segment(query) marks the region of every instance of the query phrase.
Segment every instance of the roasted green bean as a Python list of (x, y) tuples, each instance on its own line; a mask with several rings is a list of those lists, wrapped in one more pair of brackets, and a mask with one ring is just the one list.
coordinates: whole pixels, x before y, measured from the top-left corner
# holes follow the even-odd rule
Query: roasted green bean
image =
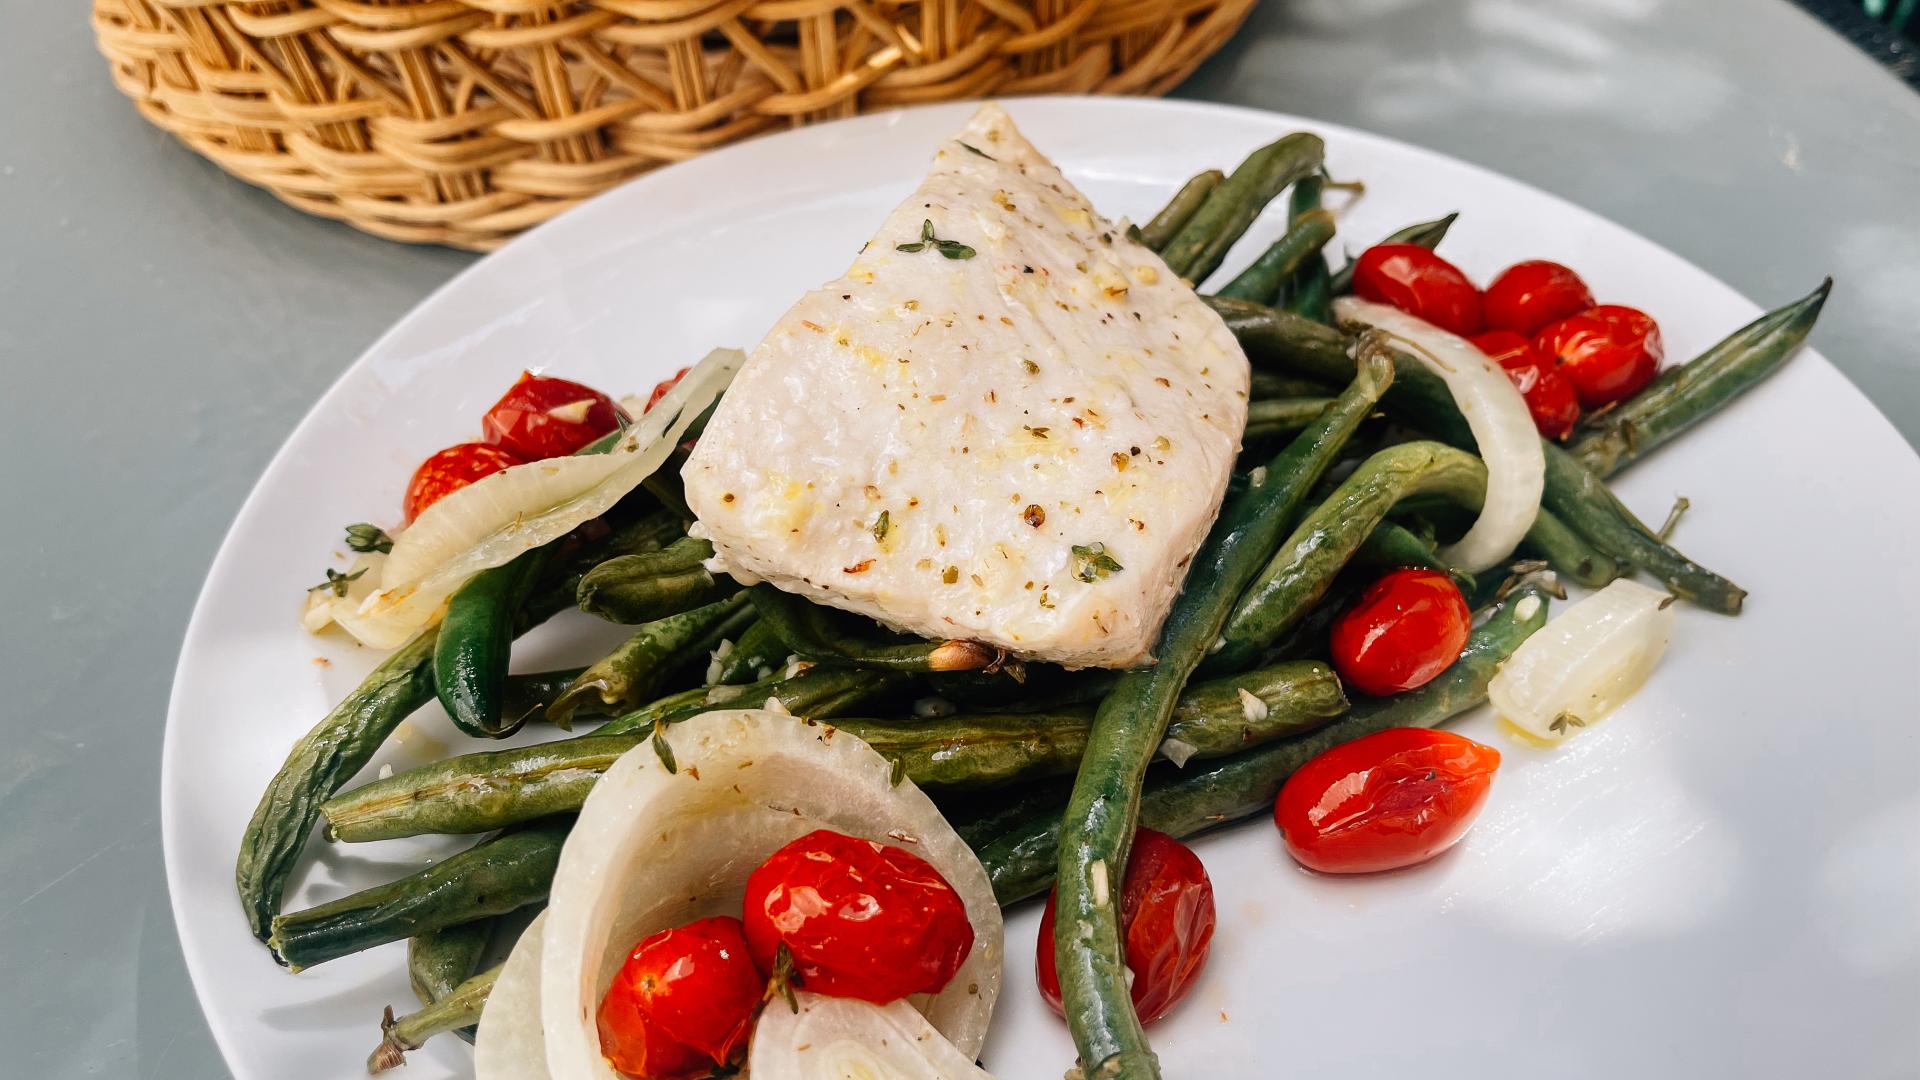
[[(1392, 727), (1438, 726), (1485, 701), (1487, 684), (1507, 656), (1546, 621), (1546, 599), (1535, 586), (1523, 586), (1507, 597), (1472, 635), (1460, 658), (1442, 675), (1419, 689), (1390, 697), (1360, 699), (1348, 715), (1308, 735), (1277, 742), (1182, 771), (1159, 772), (1143, 791), (1140, 823), (1179, 837), (1252, 815), (1270, 813), (1279, 788), (1293, 771), (1331, 747)], [(1054, 883), (1062, 820), (1045, 805), (1020, 823), (999, 822), (976, 851), (1003, 906), (1040, 894)]]
[(737, 593), (725, 599), (644, 624), (638, 632), (604, 658), (589, 667), (547, 709), (548, 719), (566, 728), (577, 710), (583, 706), (601, 712), (627, 713), (656, 698), (671, 681), (703, 666), (711, 651), (722, 640), (745, 629), (755, 619), (745, 593)]
[(282, 963), (297, 971), (371, 947), (480, 918), (503, 914), (545, 898), (571, 819), (542, 822), (502, 834), (433, 865), (414, 875), (301, 911), (279, 915), (273, 921), (268, 943)]
[(1179, 189), (1162, 210), (1139, 229), (1138, 242), (1159, 252), (1173, 237), (1199, 210), (1209, 195), (1224, 179), (1224, 174), (1216, 169), (1203, 172), (1191, 178)]
[[(1380, 244), (1404, 243), (1417, 245), (1432, 250), (1441, 242), (1459, 215), (1455, 212), (1433, 221), (1418, 223), (1395, 232), (1380, 240)], [(1330, 283), (1332, 295), (1339, 296), (1352, 292), (1352, 277), (1355, 266), (1350, 262), (1340, 270), (1333, 273)]]
[(1278, 293), (1281, 285), (1319, 254), (1334, 234), (1333, 215), (1323, 210), (1316, 210), (1308, 214), (1296, 217), (1287, 232), (1274, 242), (1252, 263), (1218, 291), (1218, 295), (1269, 304)]
[(1162, 629), (1153, 666), (1124, 672), (1097, 711), (1065, 815), (1059, 857), (1061, 883), (1055, 941), (1066, 1016), (1087, 1075), (1157, 1076), (1155, 1062), (1130, 1001), (1118, 916), (1104, 883), (1109, 868), (1123, 869), (1136, 821), (1142, 777), (1162, 741), (1176, 699), (1190, 674), (1215, 641), (1234, 600), (1255, 575), (1352, 432), (1371, 411), (1392, 379), (1391, 363), (1376, 351), (1359, 359), (1357, 375), (1331, 408), (1252, 478), (1246, 491), (1229, 499), (1199, 553)]
[(480, 960), (490, 944), (496, 919), (484, 918), (417, 934), (408, 939), (407, 963), (410, 986), (422, 1005), (427, 1005), (446, 997), (478, 970)]
[(1258, 399), (1249, 403), (1243, 441), (1293, 434), (1304, 428), (1322, 413), (1333, 401), (1330, 397)]
[[(1279, 295), (1285, 299), (1278, 306), (1308, 318), (1324, 322), (1329, 321), (1332, 286), (1323, 244), (1289, 280), (1283, 282)], [(1324, 177), (1309, 175), (1296, 183), (1290, 201), (1290, 213), (1294, 222), (1298, 223), (1306, 216), (1320, 211)]]
[(1636, 396), (1594, 419), (1592, 427), (1574, 439), (1568, 450), (1596, 476), (1607, 478), (1667, 442), (1777, 371), (1797, 350), (1812, 329), (1831, 290), (1830, 278), (1804, 298), (1765, 314), (1718, 343), (1691, 362), (1669, 368)]
[(1218, 266), (1228, 251), (1272, 199), (1292, 183), (1319, 170), (1325, 149), (1318, 136), (1295, 132), (1252, 153), (1233, 173), (1211, 190), (1200, 208), (1160, 250), (1168, 266), (1178, 275), (1197, 284), (1204, 281)]
[(413, 1013), (396, 1019), (390, 1006), (385, 1011), (381, 1025), (382, 1041), (368, 1059), (367, 1068), (370, 1073), (378, 1073), (405, 1064), (404, 1054), (421, 1046), (434, 1035), (470, 1027), (478, 1023), (486, 1001), (504, 965), (500, 965), (473, 976), (447, 994)]
[(717, 677), (713, 680), (718, 686), (751, 682), (764, 677), (780, 667), (790, 653), (771, 625), (764, 620), (757, 620), (744, 630), (725, 656), (719, 658)]
[(582, 577), (577, 592), (580, 609), (611, 622), (629, 624), (649, 622), (708, 604), (734, 593), (739, 588), (730, 577), (716, 576), (706, 565), (714, 553), (709, 541), (686, 537), (655, 553), (622, 556), (604, 561)]
[(434, 680), (437, 696), (457, 728), (474, 737), (503, 738), (517, 731), (525, 717), (507, 718), (504, 701), (515, 614), (523, 607), (552, 555), (553, 544), (525, 552), (503, 565), (478, 572), (452, 595), (441, 623), (434, 651)]
[(1007, 659), (1007, 651), (972, 640), (918, 641), (897, 644), (868, 641), (849, 634), (834, 625), (835, 613), (764, 583), (750, 590), (756, 610), (777, 638), (795, 654), (808, 659), (905, 672), (944, 672), (998, 669)]

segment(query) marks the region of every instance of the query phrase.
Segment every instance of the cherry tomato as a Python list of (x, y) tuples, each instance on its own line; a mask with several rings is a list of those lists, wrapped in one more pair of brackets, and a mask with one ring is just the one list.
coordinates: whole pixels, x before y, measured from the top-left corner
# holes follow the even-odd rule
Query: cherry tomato
[[(1121, 916), (1126, 964), (1134, 976), (1130, 993), (1139, 1020), (1145, 1025), (1163, 1016), (1191, 990), (1207, 958), (1215, 923), (1215, 908), (1210, 880), (1197, 854), (1170, 836), (1147, 828), (1136, 830), (1121, 893)], [(1063, 1012), (1054, 941), (1056, 898), (1050, 895), (1043, 915), (1036, 953), (1036, 975), (1043, 998), (1058, 1012)]]
[(643, 412), (650, 411), (669, 391), (673, 389), (690, 370), (690, 367), (683, 367), (671, 377), (656, 384), (646, 400)]
[(1423, 247), (1411, 244), (1380, 244), (1366, 250), (1355, 263), (1353, 290), (1362, 298), (1390, 305), (1463, 337), (1480, 332), (1483, 318), (1480, 292), (1462, 271), (1446, 260)]
[(596, 1013), (603, 1054), (614, 1067), (629, 1076), (653, 1080), (706, 1074), (734, 1060), (745, 1046), (765, 984), (750, 956), (741, 921), (731, 917), (709, 917), (649, 936), (636, 945), (611, 984)]
[(1562, 441), (1570, 434), (1580, 415), (1579, 403), (1572, 385), (1554, 366), (1541, 360), (1525, 337), (1509, 330), (1493, 330), (1474, 337), (1472, 343), (1507, 371), (1510, 380), (1525, 400), (1537, 428), (1543, 436)]
[(617, 428), (626, 415), (604, 394), (574, 381), (524, 372), (518, 381), (487, 411), (482, 422), (486, 441), (506, 448), (530, 461), (569, 455)]
[(1494, 278), (1483, 293), (1483, 312), (1487, 328), (1531, 335), (1548, 324), (1584, 311), (1594, 305), (1593, 294), (1575, 271), (1561, 264), (1544, 260), (1532, 260), (1513, 264)]
[(933, 866), (907, 850), (820, 829), (795, 840), (773, 854), (748, 876), (744, 905), (746, 934), (753, 956), (763, 972), (773, 973), (778, 945), (787, 946), (802, 987), (812, 992), (884, 1004), (912, 994), (942, 990), (968, 955), (975, 938), (962, 899)]
[(1657, 325), (1652, 318), (1637, 309), (1615, 305), (1601, 305), (1544, 327), (1534, 340), (1535, 352), (1554, 363), (1573, 385), (1582, 408), (1597, 409), (1629, 398), (1652, 381), (1664, 356), (1664, 345)]
[(429, 506), (447, 495), (480, 479), (524, 462), (523, 458), (503, 448), (482, 443), (463, 443), (442, 450), (428, 457), (412, 475), (404, 500), (405, 519), (410, 523)]
[(1368, 873), (1418, 864), (1449, 848), (1464, 835), (1484, 803), (1501, 756), (1496, 749), (1449, 732), (1397, 727), (1331, 748), (1294, 772), (1275, 800), (1275, 819), (1291, 855), (1304, 866), (1325, 873)]
[(1353, 606), (1339, 616), (1331, 630), (1330, 647), (1334, 666), (1346, 685), (1363, 693), (1380, 696), (1412, 690), (1434, 679), (1459, 657), (1470, 631), (1471, 615), (1463, 595), (1448, 575), (1431, 569), (1412, 568), (1393, 571), (1372, 584)]

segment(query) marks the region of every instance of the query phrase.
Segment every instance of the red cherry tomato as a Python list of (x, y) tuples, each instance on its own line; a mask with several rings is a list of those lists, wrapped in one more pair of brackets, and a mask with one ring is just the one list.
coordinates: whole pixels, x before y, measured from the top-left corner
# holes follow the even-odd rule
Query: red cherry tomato
[(1480, 292), (1464, 273), (1451, 263), (1423, 247), (1411, 244), (1381, 244), (1365, 250), (1356, 262), (1353, 278), (1353, 291), (1363, 299), (1385, 303), (1458, 335), (1470, 336), (1481, 331), (1483, 318)]
[(485, 477), (522, 463), (524, 459), (503, 448), (482, 443), (463, 443), (442, 450), (427, 458), (412, 475), (404, 500), (405, 519), (410, 523), (429, 506), (455, 491)]
[(1554, 366), (1539, 359), (1528, 340), (1513, 331), (1495, 330), (1473, 337), (1472, 342), (1506, 371), (1510, 380), (1525, 400), (1537, 428), (1543, 436), (1562, 441), (1570, 434), (1580, 415), (1579, 405), (1573, 386)]
[(671, 390), (680, 382), (690, 370), (690, 367), (683, 367), (671, 377), (656, 384), (646, 400), (643, 412), (649, 411)]
[(1534, 340), (1535, 353), (1555, 364), (1572, 383), (1582, 408), (1597, 409), (1629, 398), (1652, 381), (1664, 356), (1664, 345), (1657, 325), (1652, 318), (1637, 309), (1615, 305), (1601, 305), (1544, 327)]
[(1459, 657), (1471, 628), (1471, 613), (1460, 590), (1447, 574), (1428, 569), (1412, 568), (1393, 571), (1371, 585), (1354, 605), (1338, 617), (1331, 631), (1330, 646), (1333, 663), (1342, 680), (1350, 687), (1370, 695), (1387, 695), (1414, 689), (1434, 679)]
[(526, 459), (535, 460), (570, 455), (618, 427), (626, 417), (610, 398), (594, 389), (569, 380), (526, 373), (487, 411), (482, 422), (486, 441), (504, 447)]
[[(1121, 917), (1126, 963), (1134, 976), (1130, 993), (1139, 1020), (1146, 1025), (1163, 1016), (1191, 990), (1207, 958), (1215, 923), (1215, 908), (1210, 881), (1198, 856), (1171, 836), (1146, 828), (1136, 830), (1121, 891)], [(1063, 1012), (1054, 941), (1055, 897), (1050, 895), (1043, 915), (1036, 953), (1036, 975), (1043, 998), (1058, 1012)]]
[(754, 958), (764, 972), (773, 972), (778, 945), (786, 945), (802, 986), (812, 992), (884, 1004), (912, 994), (942, 990), (968, 955), (975, 938), (962, 899), (931, 864), (904, 849), (820, 829), (795, 840), (773, 854), (748, 876), (744, 905), (746, 934)]
[(1531, 335), (1545, 325), (1584, 311), (1594, 305), (1593, 294), (1575, 271), (1561, 264), (1544, 260), (1519, 262), (1501, 272), (1487, 287), (1483, 294), (1483, 312), (1487, 328)]
[(744, 1048), (765, 984), (751, 959), (740, 919), (713, 916), (651, 935), (637, 944), (611, 984), (596, 1015), (603, 1054), (616, 1069), (630, 1076), (650, 1080), (702, 1075), (734, 1060)]
[(1397, 727), (1331, 748), (1295, 771), (1282, 788), (1275, 802), (1275, 819), (1291, 855), (1304, 866), (1325, 873), (1368, 873), (1413, 865), (1429, 859), (1458, 842), (1483, 806), (1501, 756), (1496, 749), (1448, 732)]

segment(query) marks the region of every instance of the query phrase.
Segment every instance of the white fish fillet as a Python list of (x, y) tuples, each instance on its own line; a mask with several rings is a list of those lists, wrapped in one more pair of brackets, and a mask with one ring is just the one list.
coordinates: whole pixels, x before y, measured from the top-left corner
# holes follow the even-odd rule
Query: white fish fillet
[(928, 179), (888, 217), (845, 276), (803, 297), (766, 335), (731, 386), (683, 472), (689, 502), (729, 571), (929, 637), (979, 639), (1026, 657), (1082, 666), (1124, 666), (1145, 662), (1193, 554), (1217, 513), (1244, 425), (1249, 375), (1246, 358), (1224, 324), (1158, 257), (1100, 216), (996, 106), (988, 105), (938, 150)]

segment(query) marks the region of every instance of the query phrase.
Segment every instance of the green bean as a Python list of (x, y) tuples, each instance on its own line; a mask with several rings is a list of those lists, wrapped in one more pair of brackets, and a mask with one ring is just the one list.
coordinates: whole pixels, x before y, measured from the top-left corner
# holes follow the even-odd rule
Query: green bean
[(644, 624), (634, 635), (607, 656), (591, 666), (547, 708), (548, 719), (565, 728), (578, 708), (584, 706), (602, 711), (628, 712), (657, 697), (669, 682), (703, 665), (712, 649), (728, 636), (744, 629), (755, 618), (744, 592), (719, 601)]
[(1293, 182), (1320, 169), (1325, 146), (1318, 137), (1307, 133), (1294, 133), (1255, 151), (1231, 175), (1212, 189), (1199, 209), (1160, 251), (1168, 266), (1178, 275), (1197, 284), (1203, 281), (1218, 267), (1228, 251), (1272, 199)]
[(755, 681), (781, 666), (789, 652), (770, 624), (762, 619), (754, 622), (744, 630), (725, 656), (721, 658), (716, 685), (730, 685)]
[(496, 919), (484, 918), (417, 934), (408, 939), (407, 963), (410, 986), (422, 1005), (428, 1005), (447, 996), (478, 970), (479, 962), (490, 944)]
[[(364, 766), (397, 725), (434, 696), (432, 663), (438, 627), (426, 630), (389, 656), (352, 692), (294, 745), (263, 793), (243, 836), (236, 860), (236, 887), (253, 934), (266, 942), (285, 887), (319, 815), (319, 804)], [(516, 632), (522, 632), (571, 604), (582, 557), (593, 560), (601, 553), (641, 550), (656, 544), (662, 522), (652, 516), (614, 529), (600, 523), (593, 531), (584, 526), (560, 541), (557, 581), (537, 587), (516, 620)]]
[(755, 608), (777, 638), (792, 652), (807, 659), (907, 672), (997, 671), (1007, 659), (1006, 650), (970, 640), (925, 641), (896, 644), (869, 641), (850, 635), (834, 625), (832, 613), (827, 609), (763, 583), (750, 590)]
[(367, 1066), (369, 1073), (378, 1073), (405, 1064), (404, 1053), (419, 1048), (432, 1036), (450, 1031), (469, 1029), (479, 1021), (485, 1003), (504, 965), (500, 965), (469, 978), (447, 995), (406, 1016), (396, 1019), (390, 1006), (386, 1009), (382, 1019), (382, 1042), (368, 1058)]
[(1434, 544), (1394, 521), (1386, 520), (1380, 522), (1366, 537), (1353, 555), (1353, 564), (1383, 569), (1420, 568), (1436, 570), (1451, 575), (1464, 592), (1471, 592), (1475, 583), (1474, 575), (1449, 565), (1439, 557)]
[(815, 668), (788, 679), (772, 679), (751, 686), (704, 689), (673, 696), (665, 708), (650, 707), (609, 722), (593, 734), (544, 744), (468, 754), (433, 762), (341, 793), (322, 805), (330, 837), (349, 843), (416, 835), (479, 833), (578, 809), (601, 774), (623, 753), (645, 742), (657, 725), (674, 723), (705, 711), (734, 707), (760, 707), (771, 697), (797, 715), (830, 720), (861, 700), (896, 689), (906, 681), (905, 676), (845, 669)]
[(515, 613), (521, 609), (551, 556), (550, 546), (530, 550), (502, 565), (476, 573), (452, 595), (442, 620), (434, 652), (434, 682), (439, 700), (458, 729), (477, 738), (503, 738), (517, 731), (521, 723), (504, 719), (504, 697)]
[(1153, 667), (1125, 671), (1097, 711), (1066, 813), (1059, 856), (1061, 882), (1055, 940), (1066, 1016), (1088, 1076), (1157, 1076), (1155, 1062), (1130, 1001), (1116, 905), (1102, 882), (1109, 868), (1124, 868), (1136, 820), (1142, 777), (1162, 741), (1177, 696), (1219, 633), (1234, 600), (1255, 575), (1355, 428), (1368, 416), (1393, 377), (1391, 364), (1376, 351), (1362, 358), (1353, 382), (1321, 417), (1252, 478), (1246, 492), (1230, 498), (1198, 554), (1163, 626)]
[(1567, 526), (1558, 516), (1543, 508), (1537, 515), (1519, 551), (1544, 559), (1562, 576), (1585, 588), (1598, 588), (1619, 577), (1620, 571), (1618, 563)]
[[(1266, 745), (1182, 771), (1159, 773), (1146, 787), (1141, 799), (1140, 824), (1183, 837), (1248, 816), (1270, 813), (1281, 784), (1299, 767), (1334, 746), (1392, 727), (1430, 727), (1442, 724), (1485, 701), (1487, 683), (1513, 650), (1546, 622), (1546, 601), (1535, 586), (1523, 586), (1508, 597), (1471, 636), (1460, 658), (1442, 675), (1419, 689), (1391, 697), (1361, 699), (1348, 715), (1311, 734)], [(999, 822), (996, 833), (975, 849), (1001, 903), (1007, 905), (1043, 893), (1053, 882), (1058, 859), (1061, 817), (1044, 805), (1022, 822)]]
[(1689, 363), (1669, 368), (1636, 396), (1596, 418), (1593, 427), (1575, 439), (1568, 450), (1595, 475), (1606, 478), (1654, 450), (1773, 374), (1796, 352), (1813, 327), (1832, 287), (1830, 277), (1811, 293), (1797, 301), (1767, 313), (1725, 338)]
[(1189, 179), (1175, 194), (1161, 211), (1139, 229), (1138, 242), (1159, 252), (1200, 208), (1208, 196), (1224, 179), (1224, 173), (1215, 169), (1203, 172)]
[(1367, 537), (1401, 498), (1434, 491), (1476, 508), (1485, 495), (1486, 467), (1470, 454), (1430, 441), (1417, 441), (1384, 449), (1366, 460), (1294, 529), (1233, 607), (1221, 631), (1221, 640), (1202, 667), (1202, 671), (1235, 671), (1254, 661), (1278, 636), (1316, 604)]
[(1325, 210), (1316, 210), (1304, 216), (1296, 216), (1288, 231), (1275, 241), (1252, 263), (1218, 291), (1218, 295), (1267, 303), (1277, 295), (1281, 286), (1312, 259), (1318, 256), (1335, 231), (1332, 215)]
[[(517, 725), (543, 720), (548, 706), (576, 679), (584, 672), (584, 667), (508, 675), (503, 693), (503, 715)], [(574, 718), (579, 718), (582, 714), (576, 712)], [(566, 730), (566, 725), (556, 725)]]
[[(1392, 233), (1378, 243), (1384, 244), (1399, 243), (1413, 244), (1432, 250), (1441, 242), (1459, 215), (1455, 212), (1433, 221), (1418, 223)], [(1332, 295), (1339, 296), (1352, 292), (1352, 279), (1354, 267), (1352, 262), (1333, 274), (1330, 282)]]
[[(1094, 712), (1092, 705), (1041, 712), (961, 714), (941, 718), (885, 719), (845, 718), (833, 721), (833, 727), (850, 732), (896, 763), (918, 785), (929, 790), (992, 787), (1043, 777), (1071, 774), (1082, 758)], [(1187, 687), (1176, 703), (1160, 751), (1163, 756), (1206, 759), (1309, 730), (1344, 712), (1348, 706), (1336, 675), (1321, 662), (1300, 660)]]
[[(1284, 297), (1283, 307), (1287, 310), (1321, 322), (1330, 322), (1331, 281), (1324, 246), (1283, 284), (1279, 294)], [(1290, 210), (1294, 223), (1320, 209), (1324, 178), (1311, 175), (1296, 182), (1290, 201)]]
[(1337, 392), (1337, 386), (1317, 381), (1293, 376), (1263, 368), (1256, 368), (1251, 371), (1249, 398), (1254, 401), (1278, 398), (1324, 397)]
[(374, 946), (485, 917), (503, 914), (545, 898), (571, 819), (542, 822), (495, 837), (399, 881), (372, 888), (308, 909), (275, 917), (268, 943), (280, 960), (295, 972)]
[[(1614, 560), (1640, 568), (1662, 580), (1671, 592), (1710, 610), (1728, 614), (1738, 613), (1745, 591), (1686, 557), (1646, 528), (1605, 486), (1602, 481), (1559, 445), (1543, 439), (1546, 471), (1542, 505), (1590, 546)], [(1248, 351), (1311, 378), (1329, 379), (1353, 368), (1343, 334), (1302, 318), (1242, 301), (1208, 298)], [(1394, 386), (1381, 403), (1389, 415), (1461, 449), (1472, 450), (1477, 444), (1441, 378), (1411, 356), (1396, 353)], [(1555, 569), (1566, 571), (1555, 558)]]
[(1301, 398), (1280, 398), (1251, 401), (1248, 405), (1246, 426), (1243, 435), (1243, 441), (1293, 434), (1304, 428), (1322, 413), (1333, 401), (1331, 397), (1305, 397)]
[(578, 606), (584, 611), (611, 622), (629, 624), (650, 622), (719, 600), (739, 589), (730, 577), (717, 577), (705, 565), (715, 554), (709, 541), (686, 537), (655, 553), (622, 556), (604, 561), (582, 577), (577, 590)]
[(942, 813), (968, 846), (977, 852), (1011, 829), (1025, 824), (1031, 817), (1048, 816), (1057, 822), (1071, 789), (1071, 777), (1053, 777), (1005, 788), (930, 792)]

